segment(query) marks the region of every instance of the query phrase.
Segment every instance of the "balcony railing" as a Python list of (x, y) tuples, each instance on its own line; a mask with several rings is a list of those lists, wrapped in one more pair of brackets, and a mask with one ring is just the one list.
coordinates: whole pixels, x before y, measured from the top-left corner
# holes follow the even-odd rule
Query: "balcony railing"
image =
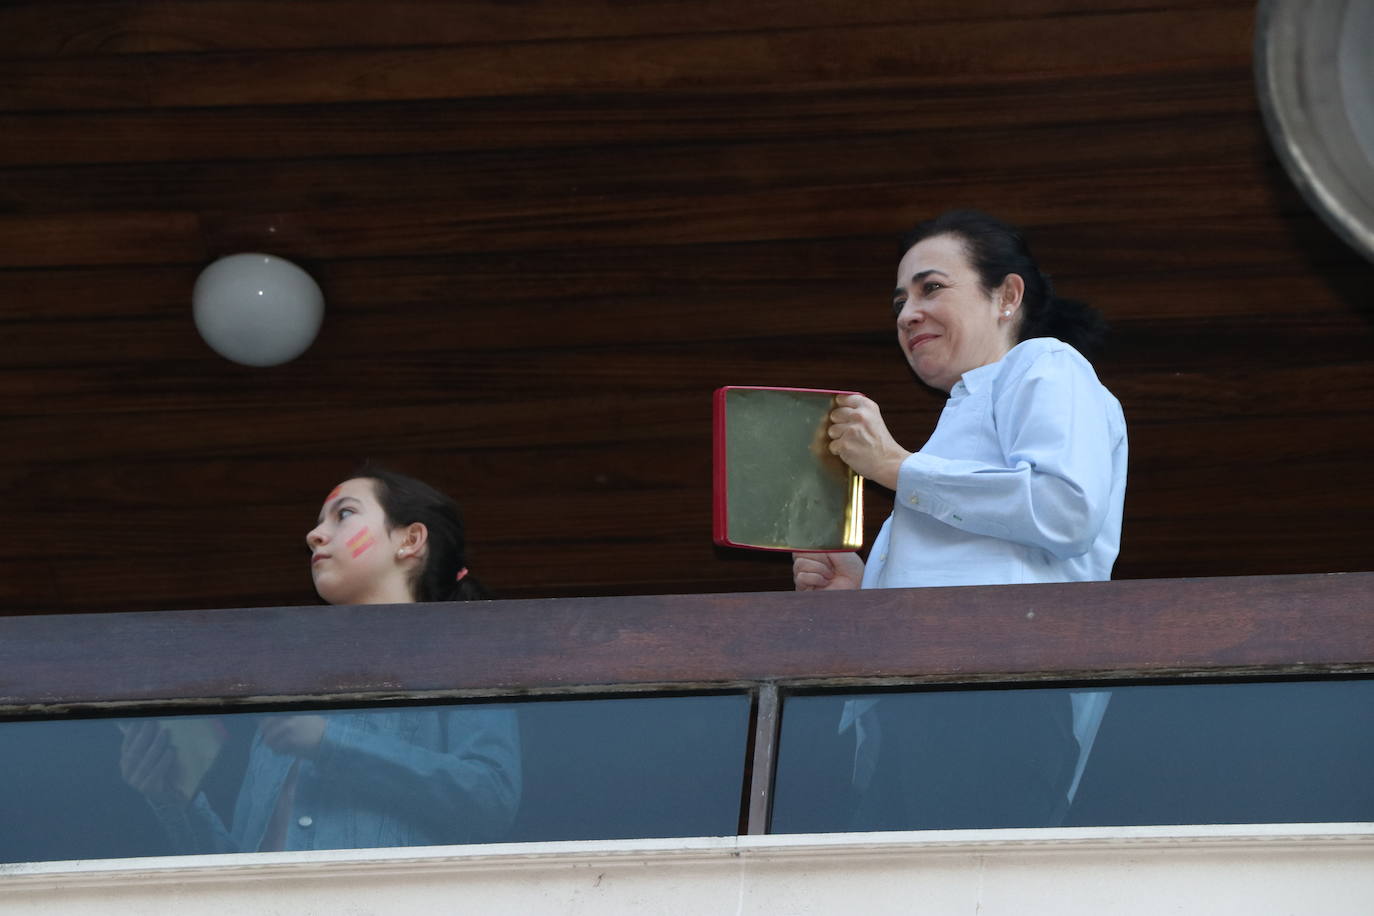
[[(521, 718), (524, 791), (516, 838), (576, 838), (580, 835), (685, 835), (675, 828), (715, 805), (714, 825), (695, 832), (764, 833), (780, 825), (774, 792), (786, 794), (788, 829), (846, 829), (843, 794), (898, 792), (912, 745), (895, 739), (894, 723), (956, 695), (992, 698), (1114, 694), (1080, 759), (1075, 789), (1098, 798), (1097, 816), (1124, 823), (1141, 815), (1102, 813), (1101, 802), (1158, 773), (1096, 771), (1139, 759), (1139, 749), (1178, 739), (1180, 757), (1233, 754), (1228, 780), (1252, 778), (1251, 794), (1274, 794), (1272, 781), (1308, 771), (1288, 793), (1301, 810), (1313, 781), (1336, 787), (1312, 804), (1313, 820), (1374, 820), (1360, 756), (1374, 747), (1374, 572), (1324, 575), (818, 593), (766, 593), (509, 601), (455, 604), (270, 608), (0, 618), (0, 740), (27, 752), (64, 728), (84, 728), (103, 742), (101, 773), (115, 786), (120, 738), (104, 721), (189, 716), (222, 719), (350, 709), (356, 716), (400, 708), (516, 710)], [(607, 809), (604, 798), (558, 820), (534, 811), (583, 791), (623, 794), (637, 811), (685, 781), (703, 786), (655, 822), (590, 825), (588, 811)], [(1183, 805), (1224, 794), (1205, 775), (1188, 789), (1185, 769), (1160, 791)], [(886, 710), (886, 763), (855, 723), (872, 708)], [(227, 822), (253, 728), (246, 728), (219, 805)], [(1256, 776), (1271, 748), (1288, 744), (1309, 748), (1268, 776)], [(29, 766), (56, 793), (52, 762), (39, 754)], [(27, 808), (31, 831), (55, 808), (43, 802)], [(967, 710), (965, 733), (992, 728), (982, 713)], [(65, 746), (54, 760), (91, 756)], [(10, 779), (10, 795), (36, 794)], [(10, 860), (59, 856), (19, 851)], [(1054, 823), (1076, 823), (1061, 806)], [(1314, 758), (1332, 771), (1311, 773)]]

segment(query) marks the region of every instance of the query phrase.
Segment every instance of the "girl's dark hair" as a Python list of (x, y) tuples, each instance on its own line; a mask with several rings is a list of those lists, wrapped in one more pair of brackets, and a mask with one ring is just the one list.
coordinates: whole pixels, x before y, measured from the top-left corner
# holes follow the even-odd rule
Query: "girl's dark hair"
[(428, 533), (425, 563), (412, 580), (412, 590), (417, 601), (459, 601), (489, 599), (491, 595), (470, 572), (458, 577), (467, 566), (464, 526), (459, 508), (451, 498), (420, 480), (366, 463), (352, 477), (372, 479), (377, 498), (391, 526), (398, 527), (418, 522), (425, 525)]
[(954, 235), (963, 242), (970, 262), (977, 273), (985, 292), (992, 292), (1010, 273), (1021, 276), (1025, 284), (1018, 341), (1039, 337), (1052, 337), (1068, 343), (1090, 360), (1098, 354), (1107, 331), (1107, 323), (1098, 310), (1084, 303), (1056, 297), (1049, 277), (1041, 272), (1022, 233), (1008, 224), (977, 210), (963, 209), (949, 211), (919, 224), (902, 238), (900, 257), (921, 241), (941, 235)]

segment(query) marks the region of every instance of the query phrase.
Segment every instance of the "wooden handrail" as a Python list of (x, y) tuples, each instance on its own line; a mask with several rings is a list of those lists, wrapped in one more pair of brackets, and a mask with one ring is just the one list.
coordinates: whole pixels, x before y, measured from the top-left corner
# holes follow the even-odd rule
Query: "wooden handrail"
[(134, 710), (252, 703), (375, 702), (406, 698), (519, 696), (631, 691), (947, 683), (1116, 681), (1160, 677), (1374, 673), (1374, 573), (811, 593), (763, 593), (529, 600), (452, 604), (280, 608), (0, 617), (0, 713), (12, 719), (86, 710)]

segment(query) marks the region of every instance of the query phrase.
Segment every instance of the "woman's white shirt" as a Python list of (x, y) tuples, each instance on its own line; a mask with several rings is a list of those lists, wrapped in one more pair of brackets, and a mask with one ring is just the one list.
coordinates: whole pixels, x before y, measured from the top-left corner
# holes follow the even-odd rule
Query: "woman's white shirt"
[(1090, 364), (1071, 346), (1049, 337), (1022, 341), (997, 362), (967, 372), (953, 388), (930, 441), (902, 463), (893, 511), (873, 545), (865, 570), (863, 588), (1007, 584), (1108, 579), (1119, 548), (1127, 464), (1127, 436), (1120, 403), (1098, 380)]

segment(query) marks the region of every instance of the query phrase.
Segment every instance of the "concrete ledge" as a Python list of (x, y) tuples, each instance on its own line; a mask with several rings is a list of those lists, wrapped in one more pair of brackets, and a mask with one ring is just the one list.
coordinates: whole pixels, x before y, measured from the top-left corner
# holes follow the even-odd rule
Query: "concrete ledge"
[(7, 914), (337, 913), (362, 914), (478, 912), (491, 913), (979, 914), (1155, 914), (1166, 912), (1221, 914), (1368, 913), (1374, 897), (1374, 823), (1310, 825), (1233, 825), (974, 831), (943, 831), (637, 840), (249, 854), (0, 865), (0, 908)]

